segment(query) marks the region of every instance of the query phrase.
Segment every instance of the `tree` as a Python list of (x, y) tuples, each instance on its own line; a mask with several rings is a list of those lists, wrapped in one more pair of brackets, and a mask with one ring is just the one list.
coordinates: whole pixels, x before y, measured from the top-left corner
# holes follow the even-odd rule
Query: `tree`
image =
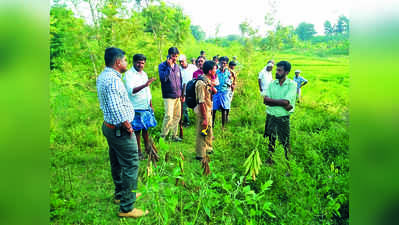
[(64, 6), (56, 5), (51, 8), (50, 13), (50, 68), (53, 69), (55, 68), (62, 69), (64, 61), (68, 61), (72, 63), (79, 61), (87, 62), (87, 55), (84, 55), (84, 52), (87, 47), (87, 30), (85, 30), (84, 21), (81, 19), (74, 17), (72, 10), (67, 10)]
[(163, 1), (158, 5), (150, 5), (143, 10), (142, 14), (145, 19), (145, 32), (149, 32), (152, 33), (157, 43), (160, 60), (162, 61), (163, 50), (165, 43), (169, 41), (175, 45), (181, 44), (184, 40), (190, 33), (190, 20), (187, 16), (183, 15), (181, 8), (166, 5)]
[(349, 32), (349, 19), (343, 15), (339, 17), (338, 20), (336, 27), (336, 30), (335, 30), (337, 34), (348, 34)]
[(190, 29), (193, 35), (196, 40), (200, 41), (205, 39), (205, 33), (200, 26), (196, 25), (190, 25)]
[(330, 21), (326, 20), (324, 24), (324, 32), (326, 36), (329, 36), (333, 34), (334, 33), (334, 29)]
[(299, 24), (295, 31), (299, 38), (304, 41), (309, 40), (311, 39), (316, 32), (314, 28), (314, 25), (309, 23), (303, 22)]

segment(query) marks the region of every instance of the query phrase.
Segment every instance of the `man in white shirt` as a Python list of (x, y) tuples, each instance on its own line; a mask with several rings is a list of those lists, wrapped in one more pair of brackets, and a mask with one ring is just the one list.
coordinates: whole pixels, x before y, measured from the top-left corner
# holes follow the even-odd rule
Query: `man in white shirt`
[(155, 119), (154, 112), (152, 105), (152, 98), (149, 86), (155, 79), (155, 78), (148, 79), (147, 74), (143, 70), (144, 66), (146, 62), (146, 57), (141, 54), (137, 54), (133, 56), (133, 67), (127, 71), (124, 78), (125, 84), (128, 94), (129, 99), (133, 106), (135, 113), (134, 119), (131, 124), (135, 133), (136, 138), (138, 147), (138, 151), (140, 160), (144, 159), (141, 149), (140, 134), (142, 129), (142, 134), (144, 141), (145, 149), (148, 153), (150, 147), (148, 134), (147, 130), (151, 127), (155, 127), (157, 123)]
[(268, 63), (262, 70), (259, 74), (258, 79), (259, 89), (262, 97), (263, 95), (263, 98), (266, 94), (266, 91), (269, 85), (273, 80), (272, 72), (273, 66), (274, 66), (272, 62), (269, 61)]
[[(193, 73), (197, 70), (196, 66), (192, 64), (188, 64), (187, 61), (186, 56), (182, 54), (182, 55), (179, 56), (179, 61), (182, 78), (183, 95), (185, 96), (186, 92), (186, 86), (189, 80), (190, 81), (193, 77)], [(183, 126), (187, 127), (188, 126), (190, 125), (188, 113), (188, 108), (185, 102), (183, 104)]]

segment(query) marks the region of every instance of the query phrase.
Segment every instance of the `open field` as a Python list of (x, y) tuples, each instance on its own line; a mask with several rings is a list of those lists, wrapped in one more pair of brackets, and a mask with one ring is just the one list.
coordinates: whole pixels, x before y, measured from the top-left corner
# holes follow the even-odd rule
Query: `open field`
[[(265, 119), (265, 106), (259, 94), (257, 83), (258, 72), (264, 67), (266, 56), (255, 53), (246, 61), (238, 59), (243, 67), (238, 77), (239, 85), (235, 94), (230, 115), (230, 122), (222, 133), (220, 122), (221, 118), (218, 112), (214, 132), (215, 136), (214, 145), (215, 154), (211, 155), (211, 173), (208, 177), (202, 176), (199, 163), (195, 160), (195, 130), (193, 126), (185, 129), (185, 137), (182, 143), (157, 144), (161, 158), (153, 176), (147, 176), (145, 160), (140, 165), (138, 189), (144, 194), (136, 203), (135, 207), (148, 209), (151, 215), (138, 219), (118, 219), (117, 214), (119, 206), (113, 204), (113, 185), (110, 170), (107, 145), (100, 128), (103, 119), (97, 98), (95, 83), (95, 77), (91, 76), (85, 67), (71, 69), (67, 74), (55, 70), (50, 73), (50, 224), (349, 224), (349, 142), (348, 127), (349, 115), (348, 111), (349, 99), (349, 65), (347, 56), (323, 57), (324, 58), (287, 54), (274, 55), (275, 61), (286, 60), (290, 61), (293, 67), (289, 77), (293, 78), (295, 69), (300, 69), (303, 76), (310, 82), (302, 89), (303, 102), (297, 106), (295, 112), (291, 118), (291, 140), (293, 153), (289, 162), (291, 176), (286, 176), (288, 168), (285, 162), (282, 146), (278, 146), (274, 158), (276, 162), (273, 166), (262, 163), (260, 172), (255, 181), (249, 178), (244, 179), (244, 162), (253, 149), (259, 149), (263, 163), (267, 157), (267, 140), (262, 138)], [(164, 115), (159, 80), (152, 87), (153, 102), (158, 126), (150, 131), (152, 136), (157, 143)], [(186, 186), (175, 186), (176, 178), (184, 180)], [(180, 172), (179, 163), (183, 163), (184, 173)], [(179, 151), (183, 154), (185, 161), (181, 161)], [(191, 112), (191, 121), (195, 119)]]

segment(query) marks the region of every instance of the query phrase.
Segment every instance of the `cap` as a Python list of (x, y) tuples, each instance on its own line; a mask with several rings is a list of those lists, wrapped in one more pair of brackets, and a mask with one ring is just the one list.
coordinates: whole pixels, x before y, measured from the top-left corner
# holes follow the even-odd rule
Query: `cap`
[(301, 71), (300, 70), (296, 70), (295, 73), (300, 73)]
[(179, 57), (179, 61), (186, 60), (186, 56), (183, 54), (182, 53)]
[(268, 62), (267, 67), (272, 66), (273, 66), (273, 63), (269, 63)]

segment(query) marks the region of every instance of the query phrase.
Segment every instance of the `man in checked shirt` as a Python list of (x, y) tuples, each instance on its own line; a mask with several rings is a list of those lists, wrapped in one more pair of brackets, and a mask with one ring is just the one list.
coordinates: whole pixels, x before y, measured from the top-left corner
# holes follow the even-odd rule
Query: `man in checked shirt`
[(133, 207), (137, 197), (142, 194), (131, 191), (137, 189), (137, 185), (138, 167), (139, 163), (138, 158), (138, 150), (136, 138), (132, 137), (133, 131), (131, 124), (135, 115), (133, 107), (128, 97), (128, 94), (122, 81), (122, 73), (127, 72), (127, 64), (125, 52), (118, 48), (111, 47), (106, 49), (104, 56), (106, 67), (98, 77), (96, 85), (101, 109), (104, 115), (104, 122), (102, 126), (102, 131), (108, 142), (112, 177), (115, 185), (115, 203), (120, 204), (120, 210), (118, 216), (123, 217), (132, 217), (136, 218), (148, 214), (148, 210), (144, 211)]

